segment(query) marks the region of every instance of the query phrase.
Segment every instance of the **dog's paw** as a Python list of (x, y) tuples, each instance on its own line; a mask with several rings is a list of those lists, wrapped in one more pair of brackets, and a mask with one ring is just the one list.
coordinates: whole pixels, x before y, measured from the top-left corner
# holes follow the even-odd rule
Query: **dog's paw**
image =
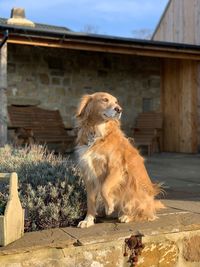
[(157, 219), (158, 219), (158, 217), (154, 215), (153, 216), (146, 219), (149, 221), (153, 221)]
[(82, 221), (80, 221), (77, 227), (82, 228), (87, 228), (93, 225), (94, 225), (94, 217), (92, 216), (86, 216), (86, 218)]
[(131, 217), (127, 215), (123, 215), (119, 217), (119, 221), (122, 223), (127, 223), (131, 221)]
[(84, 221), (80, 221), (77, 227), (82, 228), (87, 228), (95, 224), (94, 223), (94, 222), (83, 220)]

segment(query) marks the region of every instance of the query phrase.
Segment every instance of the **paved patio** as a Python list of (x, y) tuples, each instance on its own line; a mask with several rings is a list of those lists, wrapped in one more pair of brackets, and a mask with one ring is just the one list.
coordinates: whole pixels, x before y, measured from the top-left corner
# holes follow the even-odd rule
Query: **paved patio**
[(154, 154), (153, 156), (146, 159), (146, 166), (151, 178), (155, 181), (160, 182), (165, 184), (163, 186), (166, 192), (165, 198), (172, 200), (189, 200), (200, 201), (200, 154), (193, 155), (191, 154), (160, 153), (162, 154)]

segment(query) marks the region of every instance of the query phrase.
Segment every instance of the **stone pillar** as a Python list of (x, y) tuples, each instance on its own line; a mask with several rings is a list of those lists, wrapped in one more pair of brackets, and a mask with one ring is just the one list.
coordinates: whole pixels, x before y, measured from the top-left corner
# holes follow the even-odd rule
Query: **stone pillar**
[(6, 93), (7, 89), (7, 43), (6, 43), (1, 47), (0, 52), (0, 147), (4, 146), (6, 144), (7, 140), (7, 91)]

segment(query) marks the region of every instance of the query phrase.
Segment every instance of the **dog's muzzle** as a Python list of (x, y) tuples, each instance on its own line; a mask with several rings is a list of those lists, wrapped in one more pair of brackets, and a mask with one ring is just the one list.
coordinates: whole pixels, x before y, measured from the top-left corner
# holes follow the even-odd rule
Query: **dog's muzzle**
[(122, 108), (118, 106), (114, 108), (114, 109), (116, 113), (115, 118), (116, 116), (119, 120), (121, 118), (122, 112)]
[(104, 113), (104, 116), (108, 118), (119, 119), (121, 118), (122, 110), (121, 108), (117, 106), (117, 107), (111, 109), (107, 109)]
[(121, 108), (118, 106), (113, 109), (119, 114), (123, 113), (122, 112), (122, 108)]

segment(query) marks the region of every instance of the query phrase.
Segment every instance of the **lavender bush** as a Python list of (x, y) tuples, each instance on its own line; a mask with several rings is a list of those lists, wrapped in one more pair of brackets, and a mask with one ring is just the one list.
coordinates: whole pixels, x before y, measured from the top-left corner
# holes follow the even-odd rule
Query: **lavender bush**
[[(19, 193), (22, 205), (25, 209), (25, 231), (32, 231), (56, 227), (63, 227), (76, 224), (84, 215), (86, 210), (86, 195), (84, 186), (81, 178), (72, 161), (59, 155), (55, 155), (47, 150), (44, 146), (34, 145), (30, 147), (20, 148), (16, 148), (8, 145), (3, 148), (0, 148), (0, 172), (17, 172), (19, 179)], [(3, 213), (7, 197), (6, 186), (0, 186), (0, 213)]]

